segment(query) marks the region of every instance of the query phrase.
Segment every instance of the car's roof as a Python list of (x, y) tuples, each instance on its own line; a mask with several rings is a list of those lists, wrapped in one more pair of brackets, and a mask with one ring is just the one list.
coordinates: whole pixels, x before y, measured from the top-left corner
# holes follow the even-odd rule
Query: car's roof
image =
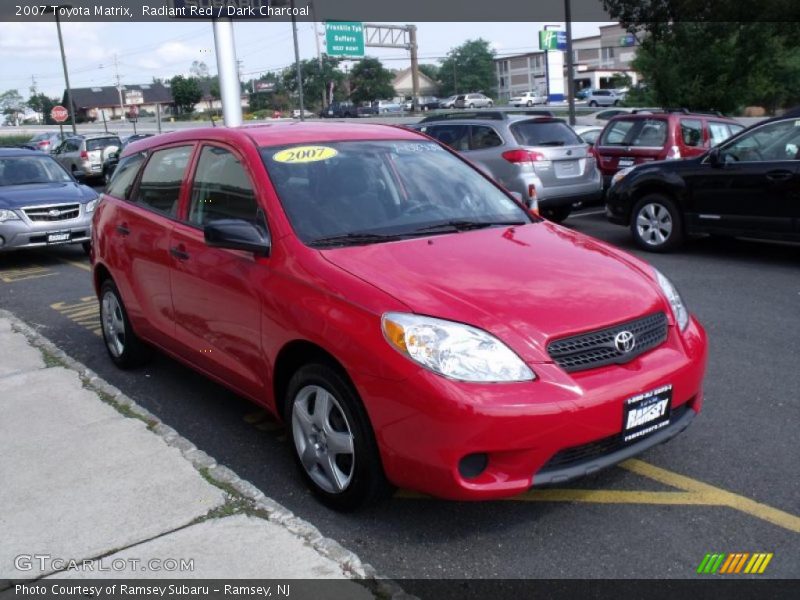
[(49, 157), (49, 155), (37, 150), (33, 150), (24, 148), (12, 147), (0, 147), (0, 158), (5, 157), (30, 156)]
[(247, 125), (239, 127), (209, 127), (188, 129), (159, 135), (132, 142), (125, 150), (125, 155), (141, 151), (152, 146), (183, 141), (212, 140), (255, 144), (260, 147), (293, 144), (346, 141), (420, 139), (419, 133), (393, 125), (309, 122), (283, 122), (271, 124)]
[(635, 113), (622, 113), (611, 118), (609, 121), (650, 119), (657, 118), (668, 118), (673, 115), (676, 118), (704, 118), (736, 123), (735, 119), (729, 117), (716, 115), (712, 114), (674, 111), (660, 111), (654, 110), (650, 112), (645, 112), (646, 109), (642, 109), (643, 112)]

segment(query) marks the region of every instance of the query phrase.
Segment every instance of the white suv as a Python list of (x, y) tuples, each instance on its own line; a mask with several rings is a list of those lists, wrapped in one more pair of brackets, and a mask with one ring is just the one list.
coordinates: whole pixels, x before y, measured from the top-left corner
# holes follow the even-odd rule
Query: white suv
[(586, 97), (587, 104), (592, 107), (603, 106), (618, 106), (624, 101), (625, 97), (623, 93), (610, 89), (592, 89)]
[(513, 97), (509, 100), (509, 104), (515, 107), (519, 107), (524, 105), (530, 107), (537, 104), (547, 104), (548, 100), (547, 96), (542, 94), (537, 94), (536, 92), (528, 91)]

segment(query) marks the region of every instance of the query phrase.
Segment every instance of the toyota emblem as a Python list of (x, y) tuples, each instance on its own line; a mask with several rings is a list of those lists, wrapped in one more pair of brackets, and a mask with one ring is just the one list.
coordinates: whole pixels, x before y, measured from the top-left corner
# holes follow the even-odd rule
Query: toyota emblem
[(620, 353), (625, 354), (629, 353), (635, 348), (635, 338), (634, 334), (626, 330), (618, 333), (614, 339), (614, 346)]
[(61, 215), (61, 211), (57, 209), (53, 209), (48, 212), (48, 214), (49, 216), (55, 218), (55, 217), (59, 217)]

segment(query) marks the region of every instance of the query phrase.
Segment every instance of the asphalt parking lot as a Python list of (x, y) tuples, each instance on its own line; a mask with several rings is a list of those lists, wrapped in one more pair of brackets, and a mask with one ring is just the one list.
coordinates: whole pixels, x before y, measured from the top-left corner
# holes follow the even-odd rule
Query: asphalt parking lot
[(675, 282), (688, 305), (706, 327), (711, 342), (704, 411), (684, 434), (628, 463), (562, 488), (533, 491), (504, 501), (481, 503), (449, 503), (399, 491), (388, 504), (348, 516), (331, 512), (312, 499), (295, 473), (284, 431), (261, 410), (161, 354), (148, 367), (125, 373), (114, 368), (105, 353), (87, 260), (78, 247), (0, 255), (0, 306), (13, 312), (214, 457), (372, 564), (383, 575), (394, 578), (692, 578), (706, 553), (762, 552), (775, 554), (764, 573), (755, 577), (796, 578), (800, 575), (800, 479), (796, 428), (800, 418), (800, 274), (800, 246), (729, 240), (697, 239), (676, 255), (649, 255), (636, 251), (626, 229), (608, 224), (598, 208), (589, 208), (568, 219), (565, 225), (645, 257)]

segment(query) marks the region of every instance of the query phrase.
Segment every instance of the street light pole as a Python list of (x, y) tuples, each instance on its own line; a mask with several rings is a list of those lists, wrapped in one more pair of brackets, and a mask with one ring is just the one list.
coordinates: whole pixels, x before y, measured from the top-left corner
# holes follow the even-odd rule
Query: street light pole
[(242, 125), (241, 90), (238, 74), (233, 31), (233, 24), (230, 19), (224, 18), (213, 20), (213, 27), (217, 65), (218, 71), (224, 123), (228, 128)]
[(57, 28), (62, 64), (65, 78), (67, 101), (67, 109), (71, 119), (71, 126), (74, 135), (77, 135), (77, 131), (76, 127), (74, 109), (72, 98), (71, 88), (69, 80), (68, 71), (65, 54), (62, 34), (60, 25), (59, 14), (59, 10), (63, 6), (54, 6), (53, 9)]
[(291, 0), (290, 4), (292, 11), (292, 27), (297, 79), (299, 98), (300, 121), (305, 121), (304, 110), (304, 101), (302, 76), (299, 53), (299, 49), (295, 11), (295, 4), (294, 0)]
[(567, 63), (567, 87), (568, 101), (569, 125), (576, 125), (574, 87), (574, 64), (572, 48), (571, 29), (571, 11), (570, 0), (564, 0), (565, 4), (566, 43)]

